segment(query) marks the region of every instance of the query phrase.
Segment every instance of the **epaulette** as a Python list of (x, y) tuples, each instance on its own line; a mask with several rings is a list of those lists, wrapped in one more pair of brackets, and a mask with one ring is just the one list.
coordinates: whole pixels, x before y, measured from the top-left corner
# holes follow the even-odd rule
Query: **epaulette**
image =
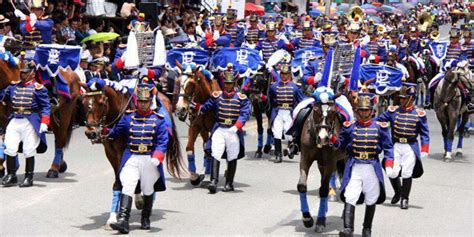
[(248, 98), (247, 97), (246, 95), (241, 93), (237, 93), (238, 96), (240, 100), (244, 100)]
[(162, 114), (157, 112), (158, 111), (153, 111), (153, 113), (157, 115), (157, 116), (161, 118), (165, 118), (166, 117)]
[(395, 106), (392, 105), (388, 106), (388, 111), (391, 112), (395, 112), (398, 108), (398, 106)]
[(468, 49), (468, 48), (464, 46), (462, 46), (459, 48), (463, 51), (469, 50)]
[(388, 124), (390, 123), (386, 122), (377, 121), (376, 123), (383, 128), (386, 128), (390, 125)]
[(352, 121), (345, 121), (343, 124), (344, 127), (349, 127), (353, 124), (354, 124), (355, 121), (354, 120)]
[(40, 90), (45, 87), (41, 84), (39, 83), (37, 83), (35, 81), (35, 88), (36, 90)]
[(20, 83), (22, 81), (19, 80), (17, 81), (11, 81), (12, 86), (13, 85), (16, 85)]
[(416, 110), (417, 114), (419, 117), (423, 117), (426, 116), (426, 112), (422, 109), (418, 108)]
[(125, 113), (129, 114), (134, 112), (137, 110), (129, 109), (131, 110), (126, 110)]
[(220, 96), (222, 93), (222, 91), (214, 91), (212, 94), (212, 96), (216, 98)]

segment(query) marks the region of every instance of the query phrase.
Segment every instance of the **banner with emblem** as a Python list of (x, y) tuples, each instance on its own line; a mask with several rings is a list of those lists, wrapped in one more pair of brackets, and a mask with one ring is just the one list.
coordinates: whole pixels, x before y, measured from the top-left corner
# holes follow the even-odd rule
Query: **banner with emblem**
[(65, 70), (68, 68), (74, 71), (78, 66), (80, 62), (81, 48), (80, 46), (74, 46), (51, 44), (40, 44), (35, 50), (34, 59), (37, 65), (37, 67), (44, 71), (48, 72), (50, 77), (54, 77), (58, 75), (60, 69)]
[(178, 69), (176, 64), (176, 60), (182, 64), (186, 64), (195, 63), (196, 65), (207, 66), (210, 56), (208, 51), (196, 48), (175, 48), (177, 49), (172, 49), (168, 51), (167, 55), (166, 68), (169, 69), (177, 70)]
[(436, 62), (439, 66), (446, 56), (448, 46), (448, 42), (444, 42), (432, 41), (429, 46), (432, 53), (432, 57)]
[(295, 51), (294, 56), (294, 57), (291, 64), (293, 73), (298, 75), (299, 73), (300, 78), (303, 74), (303, 70), (308, 64), (309, 60), (316, 58), (324, 57), (324, 53), (322, 48), (320, 47), (308, 47), (310, 48), (306, 48)]
[(238, 71), (241, 77), (248, 77), (256, 74), (263, 64), (262, 59), (258, 51), (253, 49), (247, 48), (234, 48), (226, 47), (218, 50), (214, 52), (211, 62), (212, 70), (227, 70), (227, 63), (232, 63), (235, 71)]
[(401, 69), (400, 69), (385, 65), (367, 64), (362, 65), (360, 70), (361, 82), (363, 83), (368, 80), (375, 78), (375, 80), (368, 85), (368, 89), (375, 89), (376, 93), (380, 95), (391, 93), (391, 92), (400, 90), (402, 82), (403, 73)]

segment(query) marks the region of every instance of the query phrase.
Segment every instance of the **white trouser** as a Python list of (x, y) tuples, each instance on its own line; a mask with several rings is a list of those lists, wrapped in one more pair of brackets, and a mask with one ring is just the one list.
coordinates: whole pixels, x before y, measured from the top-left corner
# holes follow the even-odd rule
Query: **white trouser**
[(277, 139), (282, 139), (282, 135), (288, 131), (291, 126), (292, 122), (291, 110), (287, 110), (279, 109), (278, 113), (275, 118), (273, 122), (272, 130), (274, 138)]
[(409, 144), (403, 143), (394, 143), (394, 157), (393, 168), (389, 167), (386, 168), (386, 173), (389, 178), (397, 178), (401, 170), (401, 178), (411, 178), (412, 176), (416, 161), (416, 156)]
[(122, 193), (126, 195), (130, 196), (134, 195), (137, 183), (140, 179), (141, 192), (145, 195), (150, 195), (154, 193), (154, 185), (159, 178), (160, 178), (160, 174), (157, 168), (151, 161), (151, 155), (136, 155), (132, 154), (130, 158), (126, 162), (120, 173), (120, 180), (123, 186)]
[(27, 157), (36, 156), (36, 149), (40, 143), (40, 139), (32, 125), (27, 118), (13, 118), (9, 123), (6, 129), (5, 138), (4, 144), (6, 148), (4, 154), (11, 156), (16, 156), (18, 152), (18, 149), (20, 142), (23, 142), (23, 154)]
[(375, 204), (380, 194), (380, 186), (379, 181), (376, 175), (375, 170), (372, 164), (361, 164), (355, 163), (352, 167), (350, 180), (345, 190), (345, 194), (344, 195), (346, 199), (346, 203), (348, 203), (355, 206), (360, 196), (361, 192), (363, 192), (365, 196), (365, 201), (366, 205), (371, 205)]
[(212, 151), (212, 156), (216, 159), (221, 159), (225, 150), (227, 153), (227, 161), (231, 161), (237, 158), (239, 153), (240, 147), (240, 142), (237, 133), (228, 130), (231, 128), (218, 127), (214, 132), (211, 139), (212, 143), (211, 149)]

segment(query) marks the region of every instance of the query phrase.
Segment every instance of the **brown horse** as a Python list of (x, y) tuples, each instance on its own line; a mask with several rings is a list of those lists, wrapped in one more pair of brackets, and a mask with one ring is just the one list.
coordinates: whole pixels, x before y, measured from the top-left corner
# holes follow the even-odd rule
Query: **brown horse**
[(303, 126), (301, 134), (301, 148), (300, 171), (300, 177), (297, 187), (300, 197), (300, 202), (304, 225), (308, 228), (313, 227), (314, 221), (310, 213), (307, 201), (307, 180), (310, 168), (314, 161), (316, 161), (321, 175), (321, 186), (319, 190), (320, 202), (319, 210), (316, 225), (316, 232), (320, 233), (323, 232), (326, 224), (326, 215), (328, 207), (329, 182), (332, 174), (336, 169), (338, 161), (344, 160), (346, 156), (345, 152), (338, 150), (334, 150), (329, 144), (329, 138), (333, 135), (337, 135), (341, 129), (343, 123), (339, 120), (334, 101), (330, 101), (326, 104), (317, 102), (312, 106), (311, 111), (305, 111), (310, 113)]
[(469, 81), (469, 73), (467, 68), (451, 68), (445, 73), (445, 77), (438, 84), (435, 90), (434, 97), (434, 107), (436, 114), (441, 126), (444, 143), (444, 147), (445, 153), (444, 157), (447, 162), (452, 161), (452, 155), (451, 155), (456, 125), (458, 118), (461, 117), (461, 121), (458, 130), (459, 134), (458, 147), (457, 145), (458, 150), (456, 155), (462, 155), (462, 147), (465, 125), (467, 122), (469, 115), (466, 111), (465, 105), (462, 105), (462, 91), (460, 90), (458, 84), (462, 81)]
[[(177, 114), (179, 119), (184, 122), (189, 115), (188, 143), (187, 141), (186, 149), (188, 162), (188, 170), (191, 176), (190, 181), (192, 185), (198, 185), (204, 178), (203, 174), (199, 175), (196, 171), (195, 158), (195, 151), (194, 144), (199, 134), (202, 138), (205, 145), (210, 137), (210, 133), (214, 124), (214, 120), (215, 113), (211, 112), (198, 115), (191, 105), (202, 104), (211, 97), (212, 92), (221, 90), (216, 80), (208, 80), (202, 72), (200, 68), (196, 67), (191, 74), (185, 75), (181, 75), (176, 82), (181, 86), (180, 96), (177, 106)], [(206, 173), (210, 173), (210, 153), (209, 149), (205, 149), (206, 156), (204, 159), (204, 166), (206, 169)], [(182, 70), (183, 66), (177, 61), (177, 66)]]
[[(130, 106), (132, 98), (129, 94), (124, 94), (106, 86), (98, 90), (92, 91), (87, 88), (83, 101), (84, 111), (86, 111), (86, 124), (85, 135), (90, 139), (92, 143), (102, 143), (108, 160), (114, 170), (115, 178), (113, 186), (113, 193), (112, 210), (106, 226), (111, 223), (116, 221), (116, 214), (118, 210), (118, 199), (122, 188), (119, 178), (119, 172), (122, 155), (126, 148), (127, 137), (121, 137), (113, 140), (101, 139), (100, 132), (102, 127), (113, 127), (122, 117)], [(179, 179), (182, 175), (182, 168), (183, 164), (180, 148), (179, 136), (178, 136), (172, 115), (172, 106), (168, 98), (163, 93), (157, 93), (162, 104), (168, 112), (172, 123), (172, 135), (167, 146), (166, 159), (168, 173)], [(135, 201), (138, 210), (143, 205), (141, 196), (138, 190)]]

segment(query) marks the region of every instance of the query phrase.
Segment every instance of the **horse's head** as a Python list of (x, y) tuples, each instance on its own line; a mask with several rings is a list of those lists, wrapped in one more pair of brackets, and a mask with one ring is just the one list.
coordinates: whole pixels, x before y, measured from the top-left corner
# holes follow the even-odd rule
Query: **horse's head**
[(101, 143), (100, 134), (102, 127), (103, 127), (108, 110), (109, 105), (108, 98), (103, 90), (92, 90), (88, 89), (84, 95), (83, 100), (83, 107), (86, 112), (86, 125), (85, 134), (89, 140), (90, 139), (92, 143)]
[(337, 112), (334, 100), (329, 93), (321, 93), (316, 101), (313, 105), (313, 110), (312, 117), (313, 123), (310, 128), (310, 130), (313, 130), (313, 137), (318, 148), (322, 147), (329, 144), (329, 139), (334, 133), (335, 123), (338, 118), (337, 116)]
[(194, 100), (200, 83), (204, 76), (201, 74), (199, 66), (187, 65), (182, 68), (182, 74), (177, 78), (177, 82), (180, 86), (179, 99), (177, 105), (177, 113), (179, 120), (184, 121), (187, 117), (190, 108), (190, 104), (195, 104)]

